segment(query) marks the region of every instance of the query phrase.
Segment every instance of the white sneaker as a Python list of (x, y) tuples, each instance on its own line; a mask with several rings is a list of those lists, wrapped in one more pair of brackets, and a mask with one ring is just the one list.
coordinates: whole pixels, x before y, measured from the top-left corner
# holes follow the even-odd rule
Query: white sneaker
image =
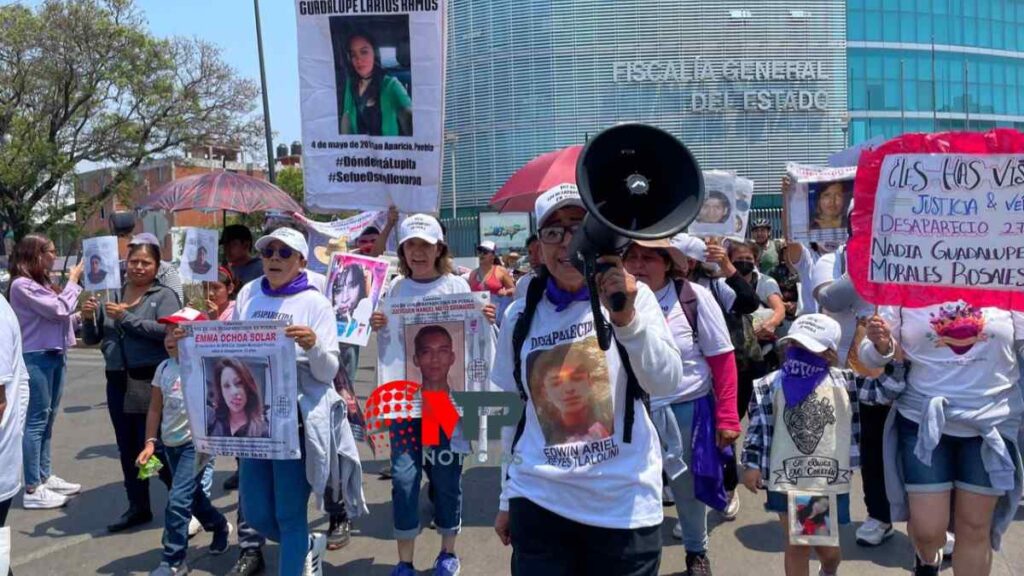
[(955, 535), (951, 532), (946, 532), (946, 543), (942, 550), (944, 558), (948, 558), (953, 555), (955, 546)]
[(81, 484), (73, 483), (67, 481), (55, 475), (51, 475), (44, 484), (50, 491), (60, 494), (68, 496), (79, 494), (81, 492), (82, 488)]
[(893, 525), (884, 523), (874, 518), (868, 517), (856, 531), (856, 541), (858, 545), (869, 547), (878, 546), (894, 534)]
[(201, 523), (196, 517), (192, 516), (189, 523), (188, 528), (188, 538), (190, 539), (201, 533), (204, 529)]
[(68, 497), (50, 490), (44, 485), (40, 485), (34, 492), (30, 493), (26, 492), (23, 498), (23, 505), (25, 509), (53, 509), (62, 507), (67, 504)]
[(737, 491), (733, 491), (731, 494), (730, 499), (725, 509), (721, 513), (722, 518), (727, 521), (732, 521), (736, 519), (740, 510), (740, 499)]
[(672, 530), (672, 537), (678, 540), (682, 540), (682, 531), (681, 522), (677, 521), (675, 525)]
[(303, 576), (323, 576), (322, 561), (327, 549), (327, 539), (325, 535), (321, 533), (312, 533), (310, 539), (310, 545), (305, 562), (305, 566)]

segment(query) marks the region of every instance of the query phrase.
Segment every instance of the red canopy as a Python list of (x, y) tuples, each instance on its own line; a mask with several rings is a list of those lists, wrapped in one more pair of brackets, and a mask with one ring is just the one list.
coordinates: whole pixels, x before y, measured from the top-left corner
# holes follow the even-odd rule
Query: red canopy
[(502, 212), (532, 212), (537, 196), (555, 186), (565, 183), (576, 184), (576, 165), (582, 146), (576, 145), (540, 155), (529, 162), (512, 175), (490, 201), (490, 205)]
[(302, 213), (302, 207), (284, 191), (267, 181), (242, 174), (224, 171), (218, 171), (177, 179), (162, 186), (142, 201), (140, 208), (147, 210), (184, 211), (182, 210), (217, 211), (225, 210), (246, 214), (253, 212), (262, 212), (273, 211)]

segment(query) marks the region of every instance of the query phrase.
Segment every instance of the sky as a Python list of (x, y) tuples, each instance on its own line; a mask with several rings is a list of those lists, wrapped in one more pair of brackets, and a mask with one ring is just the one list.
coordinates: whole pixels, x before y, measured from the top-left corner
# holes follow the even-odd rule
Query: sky
[[(222, 47), (224, 60), (235, 68), (240, 75), (259, 82), (259, 61), (257, 49), (253, 0), (136, 0), (137, 6), (148, 22), (151, 32), (158, 37), (182, 36), (202, 39)], [(293, 0), (262, 0), (260, 4), (262, 29), (267, 76), (270, 112), (275, 145), (300, 140), (301, 130), (299, 103), (299, 82), (297, 68), (297, 46), (295, 4)], [(258, 101), (258, 111), (262, 111), (262, 104)]]

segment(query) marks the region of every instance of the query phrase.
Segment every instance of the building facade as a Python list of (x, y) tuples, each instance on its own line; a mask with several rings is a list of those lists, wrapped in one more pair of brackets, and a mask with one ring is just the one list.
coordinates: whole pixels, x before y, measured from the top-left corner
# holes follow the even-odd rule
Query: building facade
[(1024, 129), (1024, 0), (848, 0), (848, 44), (851, 142), (860, 142), (876, 136), (891, 138), (905, 132), (926, 132), (956, 130), (985, 130), (997, 127)]

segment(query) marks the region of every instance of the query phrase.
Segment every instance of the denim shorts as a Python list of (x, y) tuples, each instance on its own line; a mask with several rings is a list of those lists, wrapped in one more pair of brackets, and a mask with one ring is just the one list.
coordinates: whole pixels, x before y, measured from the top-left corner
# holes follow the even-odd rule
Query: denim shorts
[[(765, 510), (782, 514), (788, 514), (788, 494), (781, 492), (768, 491), (767, 496), (767, 501), (765, 505)], [(846, 525), (850, 523), (850, 501), (848, 493), (837, 495), (837, 504), (839, 512), (838, 521), (838, 525)]]
[(942, 435), (938, 444), (932, 452), (930, 466), (926, 465), (915, 455), (914, 451), (918, 438), (919, 425), (897, 413), (895, 426), (898, 435), (899, 457), (903, 468), (906, 490), (911, 493), (931, 493), (951, 491), (954, 487), (965, 491), (983, 495), (994, 496), (1002, 495), (1004, 491), (993, 488), (981, 456), (983, 441), (981, 437), (961, 437)]

